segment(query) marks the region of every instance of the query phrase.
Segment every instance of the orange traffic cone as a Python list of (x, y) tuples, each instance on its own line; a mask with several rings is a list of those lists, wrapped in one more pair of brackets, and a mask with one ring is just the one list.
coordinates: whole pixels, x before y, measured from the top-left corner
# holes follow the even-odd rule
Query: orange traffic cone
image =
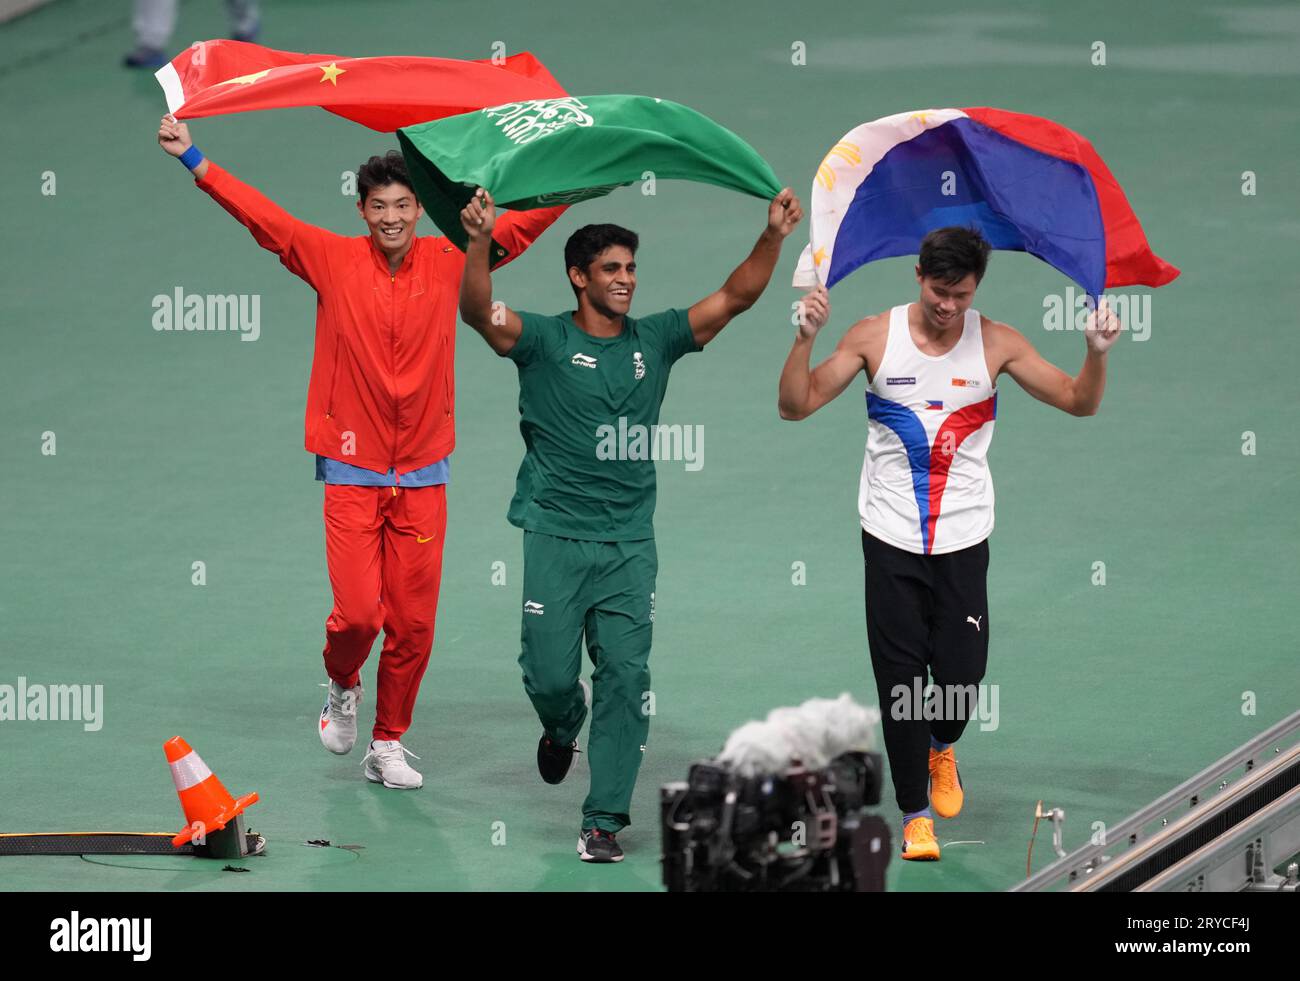
[(201, 839), (210, 832), (219, 831), (259, 799), (258, 794), (254, 792), (235, 800), (184, 739), (178, 736), (164, 743), (164, 749), (188, 827), (172, 838), (172, 845), (178, 848), (197, 836)]

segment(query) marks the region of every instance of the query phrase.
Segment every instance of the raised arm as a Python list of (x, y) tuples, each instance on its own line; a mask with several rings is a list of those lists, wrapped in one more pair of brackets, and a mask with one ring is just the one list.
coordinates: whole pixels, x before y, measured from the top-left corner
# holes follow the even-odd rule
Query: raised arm
[(790, 188), (784, 188), (770, 204), (767, 225), (748, 257), (731, 274), (721, 288), (689, 308), (689, 323), (697, 344), (702, 347), (715, 337), (733, 318), (748, 309), (755, 303), (767, 286), (778, 258), (784, 240), (802, 218), (803, 212), (799, 201)]
[(1086, 352), (1084, 364), (1079, 374), (1073, 378), (1043, 358), (1023, 335), (1007, 325), (990, 321), (988, 326), (996, 332), (996, 343), (1005, 352), (1001, 370), (1010, 375), (1022, 388), (1036, 399), (1075, 416), (1092, 416), (1098, 411), (1105, 387), (1107, 353), (1120, 334), (1122, 328), (1118, 319), (1105, 305), (1091, 313), (1085, 330)]
[[(331, 241), (342, 237), (296, 218), (251, 186), (240, 181), (215, 163), (203, 158), (192, 169), (197, 185), (249, 230), (259, 245), (279, 256), (283, 265), (318, 290), (328, 279), (326, 249)], [(158, 135), (159, 143), (167, 154), (180, 158), (193, 147), (187, 126), (169, 115), (162, 118)]]
[(522, 334), (522, 322), (519, 316), (502, 303), (493, 304), (490, 265), (490, 248), (497, 215), (492, 197), (486, 190), (479, 189), (478, 193), (462, 211), (460, 217), (469, 239), (461, 281), (459, 305), (461, 317), (467, 324), (480, 333), (496, 354), (504, 356), (512, 350)]
[(779, 385), (778, 410), (782, 419), (797, 421), (805, 418), (843, 392), (858, 373), (867, 369), (866, 348), (869, 334), (878, 327), (878, 317), (869, 317), (853, 325), (841, 340), (833, 353), (810, 372), (810, 358), (816, 335), (829, 319), (830, 310), (829, 297), (825, 287), (820, 285), (803, 297), (799, 327), (795, 340), (782, 372)]

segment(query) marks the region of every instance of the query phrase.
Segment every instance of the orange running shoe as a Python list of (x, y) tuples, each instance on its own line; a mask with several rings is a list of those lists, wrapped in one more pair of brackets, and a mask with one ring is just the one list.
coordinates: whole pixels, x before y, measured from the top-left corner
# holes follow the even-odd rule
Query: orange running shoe
[(933, 819), (924, 817), (915, 817), (904, 826), (902, 858), (906, 860), (927, 860), (936, 861), (940, 859), (940, 848), (934, 833)]
[(960, 778), (957, 768), (953, 746), (941, 751), (936, 751), (932, 747), (929, 754), (930, 796), (931, 805), (935, 813), (944, 818), (952, 818), (960, 812), (964, 801), (964, 795)]

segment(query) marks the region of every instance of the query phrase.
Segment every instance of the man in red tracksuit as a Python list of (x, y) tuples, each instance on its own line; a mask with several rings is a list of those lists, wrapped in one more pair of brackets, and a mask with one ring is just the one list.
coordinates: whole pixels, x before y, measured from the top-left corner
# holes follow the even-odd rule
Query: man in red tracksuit
[[(259, 245), (277, 254), (284, 266), (315, 289), (318, 296), (314, 353), (305, 414), (305, 448), (317, 456), (317, 478), (323, 481), (327, 561), (334, 605), (326, 622), (325, 667), (331, 681), (318, 732), (329, 751), (346, 755), (355, 745), (361, 669), (381, 628), (385, 634), (379, 663), (373, 739), (363, 764), (366, 778), (397, 790), (421, 787), (423, 777), (405, 761), (410, 752), (401, 745), (432, 647), (446, 519), (445, 487), (454, 439), (454, 345), (459, 284), (466, 257), (444, 237), (415, 237), (414, 227), (422, 212), (398, 152), (372, 158), (358, 171), (358, 208), (370, 235), (346, 237), (300, 221), (208, 159), (192, 145), (186, 125), (167, 115), (160, 124), (159, 143), (193, 172), (198, 186), (251, 231)], [(511, 213), (498, 222), (494, 235), (509, 261), (527, 248), (564, 210), (556, 208)]]

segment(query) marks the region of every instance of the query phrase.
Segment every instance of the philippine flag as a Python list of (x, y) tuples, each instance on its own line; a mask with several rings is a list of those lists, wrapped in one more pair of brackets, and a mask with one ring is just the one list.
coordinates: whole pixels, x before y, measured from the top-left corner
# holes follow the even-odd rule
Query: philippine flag
[(936, 228), (957, 225), (978, 228), (995, 249), (1027, 252), (1054, 266), (1095, 298), (1109, 288), (1138, 284), (1157, 287), (1176, 279), (1180, 271), (1153, 253), (1121, 187), (1087, 139), (1048, 119), (986, 107), (933, 109), (892, 115), (856, 127), (832, 147), (818, 169), (811, 196), (810, 244), (801, 256), (792, 285), (807, 288), (821, 283), (829, 287), (860, 266), (880, 258), (916, 254), (925, 235)]

